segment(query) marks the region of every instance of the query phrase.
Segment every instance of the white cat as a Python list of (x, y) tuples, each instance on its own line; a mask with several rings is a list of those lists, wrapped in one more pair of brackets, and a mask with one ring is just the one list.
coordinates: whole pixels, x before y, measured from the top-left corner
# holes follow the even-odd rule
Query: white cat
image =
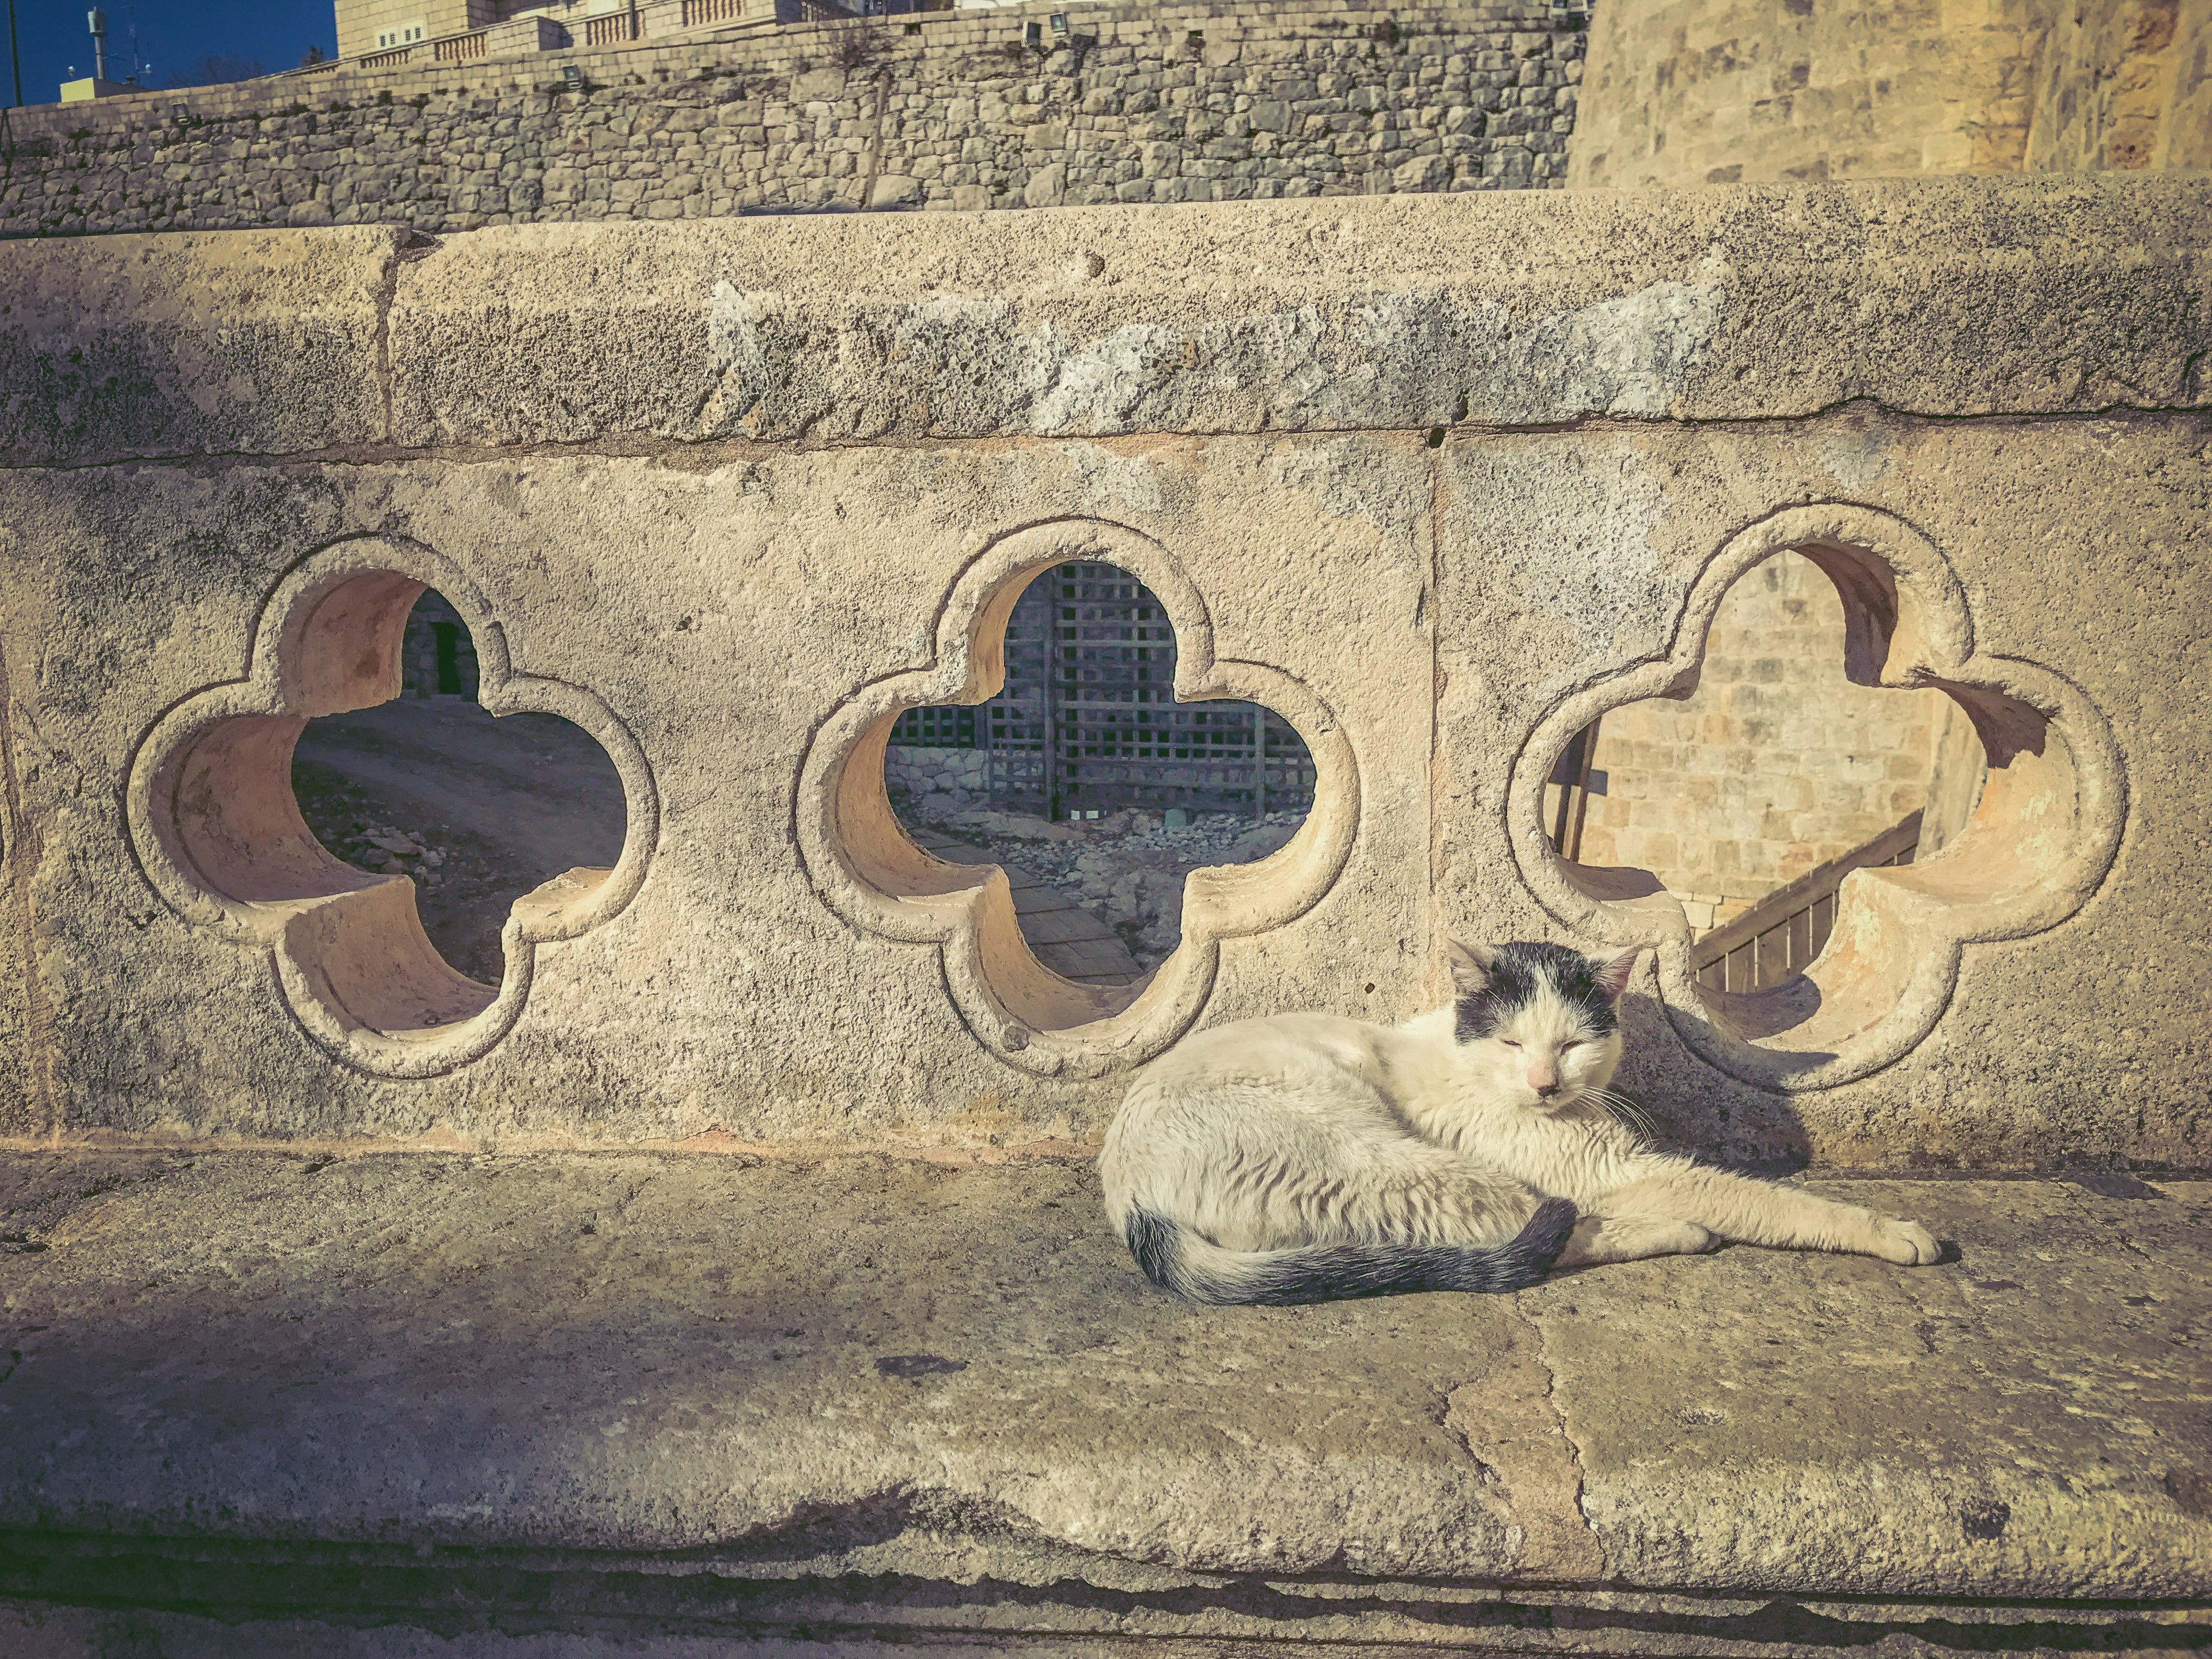
[(1869, 1254), (1905, 1266), (1936, 1261), (1939, 1244), (1921, 1225), (1650, 1151), (1615, 1117), (1606, 1090), (1621, 1054), (1617, 1004), (1638, 952), (1598, 958), (1540, 942), (1484, 946), (1451, 945), (1455, 1002), (1393, 1030), (1333, 1015), (1285, 1015), (1224, 1025), (1189, 1038), (1139, 1073), (1106, 1137), (1100, 1164), (1108, 1212), (1150, 1278), (1189, 1299), (1217, 1303), (1297, 1303), (1429, 1290), (1510, 1291), (1536, 1281), (1549, 1269), (1706, 1250), (1724, 1241)]

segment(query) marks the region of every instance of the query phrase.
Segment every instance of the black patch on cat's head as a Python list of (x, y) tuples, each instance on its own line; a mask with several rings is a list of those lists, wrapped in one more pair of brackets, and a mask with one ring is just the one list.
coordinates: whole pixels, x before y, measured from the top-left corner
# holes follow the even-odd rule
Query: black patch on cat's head
[(1456, 1003), (1455, 1038), (1462, 1044), (1491, 1036), (1513, 1016), (1533, 1005), (1547, 991), (1577, 1009), (1589, 1033), (1601, 1037), (1618, 1028), (1615, 993), (1605, 981), (1606, 965), (1570, 948), (1547, 942), (1516, 942), (1490, 947), (1484, 967), (1487, 982), (1462, 996)]

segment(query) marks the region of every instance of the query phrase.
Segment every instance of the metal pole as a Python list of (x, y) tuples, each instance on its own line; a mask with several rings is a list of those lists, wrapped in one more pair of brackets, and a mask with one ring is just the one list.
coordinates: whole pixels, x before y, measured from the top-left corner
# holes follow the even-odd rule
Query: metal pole
[[(1044, 683), (1042, 703), (1042, 775), (1047, 821), (1059, 821), (1057, 748), (1060, 738), (1060, 705), (1058, 680), (1060, 664), (1060, 644), (1057, 607), (1048, 603), (1053, 599), (1048, 587), (1046, 592), (1047, 637), (1044, 655)], [(1039, 580), (1048, 583), (1058, 579), (1058, 570), (1048, 572)]]
[(1267, 741), (1269, 712), (1263, 707), (1255, 706), (1255, 784), (1254, 795), (1255, 820), (1264, 819), (1267, 811)]
[(13, 82), (13, 106), (21, 106), (22, 103), (20, 64), (16, 32), (15, 0), (8, 0), (9, 40)]
[(1576, 807), (1571, 827), (1571, 843), (1562, 851), (1562, 855), (1567, 861), (1579, 863), (1591, 781), (1601, 720), (1601, 716), (1593, 720), (1582, 735), (1583, 745), (1577, 780)]

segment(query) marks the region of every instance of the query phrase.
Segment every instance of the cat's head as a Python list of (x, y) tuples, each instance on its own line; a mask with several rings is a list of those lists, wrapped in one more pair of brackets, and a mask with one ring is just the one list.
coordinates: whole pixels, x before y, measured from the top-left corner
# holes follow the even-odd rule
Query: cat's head
[(1449, 946), (1455, 993), (1455, 1038), (1464, 1063), (1475, 1070), (1508, 1102), (1545, 1112), (1559, 1109), (1608, 1084), (1621, 1052), (1618, 1005), (1641, 949), (1593, 957), (1551, 943), (1525, 942), (1489, 945), (1452, 940)]

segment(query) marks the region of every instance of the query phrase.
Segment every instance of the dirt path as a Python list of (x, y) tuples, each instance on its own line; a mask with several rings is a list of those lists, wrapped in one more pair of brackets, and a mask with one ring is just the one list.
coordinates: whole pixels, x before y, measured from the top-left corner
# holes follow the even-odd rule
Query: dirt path
[(570, 868), (611, 866), (619, 856), (626, 824), (625, 797), (613, 764), (587, 733), (554, 716), (518, 714), (495, 720), (471, 699), (409, 698), (311, 723), (295, 751), (294, 787), (310, 830), (337, 855), (368, 868), (400, 871), (414, 879), (425, 931), (450, 963), (474, 978), (496, 985), (505, 966), (498, 936), (515, 898)]

